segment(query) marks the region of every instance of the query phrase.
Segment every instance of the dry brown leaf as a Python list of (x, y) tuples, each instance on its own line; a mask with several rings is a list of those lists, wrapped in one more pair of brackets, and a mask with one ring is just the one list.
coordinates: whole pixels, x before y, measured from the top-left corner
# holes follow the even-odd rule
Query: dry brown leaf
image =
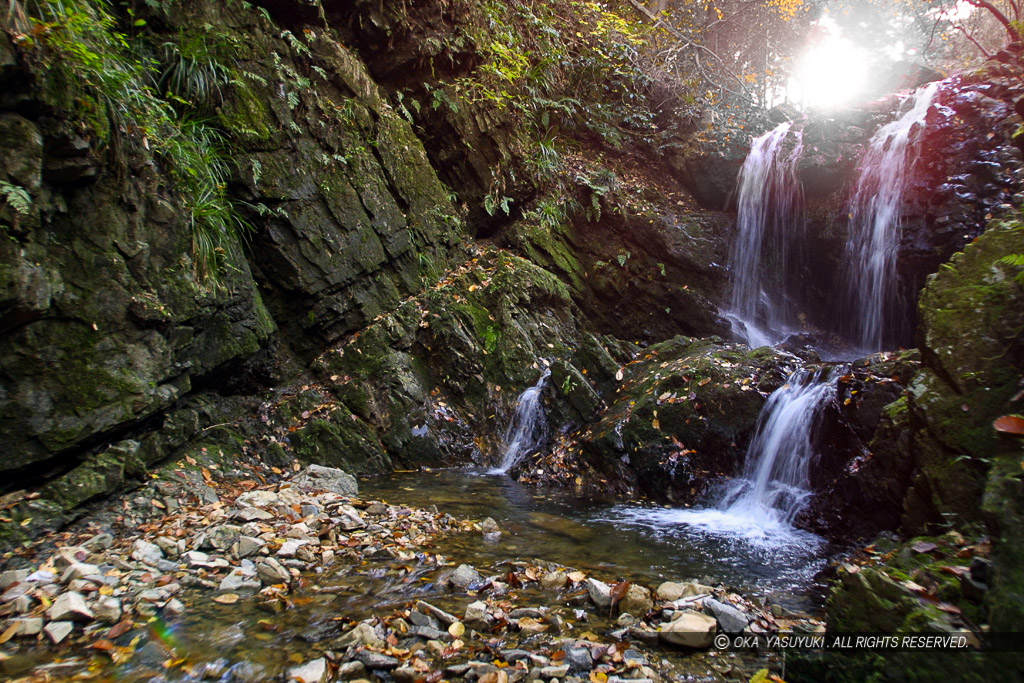
[(0, 636), (0, 644), (5, 643), (11, 639), (19, 629), (19, 625), (17, 622), (13, 622)]

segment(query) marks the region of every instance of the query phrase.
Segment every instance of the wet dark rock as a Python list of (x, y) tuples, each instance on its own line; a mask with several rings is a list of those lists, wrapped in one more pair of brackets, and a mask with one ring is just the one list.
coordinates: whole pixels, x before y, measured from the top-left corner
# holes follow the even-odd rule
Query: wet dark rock
[(566, 650), (566, 656), (565, 660), (569, 667), (570, 672), (575, 673), (586, 673), (592, 670), (595, 664), (591, 651), (585, 647), (571, 647)]
[(718, 623), (720, 630), (730, 634), (737, 634), (742, 633), (747, 626), (750, 620), (748, 616), (742, 611), (731, 605), (719, 601), (713, 598), (708, 598), (703, 601), (704, 609), (715, 617)]
[(362, 663), (368, 670), (382, 670), (389, 671), (398, 668), (401, 663), (397, 658), (379, 653), (362, 650), (356, 654), (356, 659)]

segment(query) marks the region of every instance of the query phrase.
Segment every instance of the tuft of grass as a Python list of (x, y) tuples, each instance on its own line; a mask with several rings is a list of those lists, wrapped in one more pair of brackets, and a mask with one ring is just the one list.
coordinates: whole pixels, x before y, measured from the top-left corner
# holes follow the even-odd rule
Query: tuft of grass
[[(210, 126), (189, 116), (215, 104), (222, 98), (229, 71), (222, 63), (224, 46), (201, 36), (163, 44), (164, 64), (134, 48), (128, 35), (118, 30), (119, 25), (108, 0), (7, 0), (8, 29), (16, 43), (29, 54), (38, 74), (63, 93), (70, 113), (103, 144), (120, 144), (151, 150), (168, 170), (188, 212), (187, 221), (192, 230), (193, 260), (197, 281), (218, 286), (224, 269), (237, 257), (238, 238), (244, 237), (247, 225), (226, 194), (228, 172), (222, 136)], [(136, 19), (129, 8), (128, 15), (133, 30), (141, 29), (146, 22)], [(161, 98), (160, 91), (168, 92), (168, 99)], [(162, 8), (168, 2), (156, 2)]]

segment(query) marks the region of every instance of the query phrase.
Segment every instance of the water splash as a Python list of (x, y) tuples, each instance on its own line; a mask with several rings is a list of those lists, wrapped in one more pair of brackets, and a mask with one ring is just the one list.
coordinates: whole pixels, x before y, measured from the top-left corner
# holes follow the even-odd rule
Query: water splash
[(536, 384), (523, 391), (517, 399), (513, 417), (507, 429), (504, 440), (504, 451), (499, 466), (489, 471), (492, 474), (505, 474), (520, 462), (528, 454), (542, 444), (547, 435), (547, 423), (541, 399), (543, 387), (550, 374), (550, 368), (545, 368)]
[(816, 458), (814, 442), (815, 430), (823, 409), (835, 396), (835, 381), (842, 371), (842, 366), (820, 368), (805, 368), (792, 373), (783, 387), (773, 393), (764, 406), (755, 429), (755, 435), (748, 449), (744, 473), (729, 486), (718, 507), (729, 514), (759, 520), (776, 525), (791, 525), (810, 499), (810, 466)]
[(917, 149), (916, 143), (939, 84), (932, 83), (914, 93), (911, 108), (898, 119), (880, 128), (872, 138), (860, 166), (860, 173), (852, 202), (845, 256), (846, 269), (845, 280), (850, 310), (846, 326), (850, 328), (850, 339), (865, 353), (878, 351), (899, 341), (893, 338), (893, 322), (899, 318), (899, 298), (897, 288), (896, 260), (900, 239), (903, 198)]
[(752, 347), (770, 345), (781, 341), (793, 325), (793, 308), (788, 280), (795, 274), (793, 261), (797, 250), (802, 248), (802, 235), (803, 219), (802, 187), (796, 175), (796, 166), (803, 151), (802, 132), (792, 129), (792, 122), (785, 122), (754, 140), (738, 176), (737, 235), (730, 258), (732, 278), (731, 311), (726, 315), (733, 323), (734, 331)]
[(835, 396), (837, 378), (845, 371), (845, 366), (801, 369), (791, 374), (784, 386), (773, 393), (762, 409), (751, 444), (748, 448), (744, 473), (728, 486), (715, 508), (675, 511), (674, 520), (714, 533), (740, 537), (758, 544), (773, 546), (809, 542), (818, 537), (793, 528), (793, 521), (806, 507), (812, 495), (810, 484), (810, 467), (816, 458), (815, 433), (823, 409)]

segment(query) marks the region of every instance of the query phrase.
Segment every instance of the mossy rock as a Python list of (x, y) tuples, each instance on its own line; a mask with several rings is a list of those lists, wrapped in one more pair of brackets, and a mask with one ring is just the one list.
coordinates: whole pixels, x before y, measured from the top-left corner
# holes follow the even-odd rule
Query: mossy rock
[(647, 494), (677, 502), (694, 502), (717, 476), (728, 476), (737, 473), (766, 396), (782, 385), (796, 359), (769, 347), (751, 350), (745, 346), (724, 344), (719, 341), (680, 337), (645, 349), (638, 358), (622, 370), (622, 379), (611, 404), (595, 423), (586, 426), (578, 437), (586, 458), (598, 469), (617, 470), (619, 461), (627, 462), (636, 480)]

